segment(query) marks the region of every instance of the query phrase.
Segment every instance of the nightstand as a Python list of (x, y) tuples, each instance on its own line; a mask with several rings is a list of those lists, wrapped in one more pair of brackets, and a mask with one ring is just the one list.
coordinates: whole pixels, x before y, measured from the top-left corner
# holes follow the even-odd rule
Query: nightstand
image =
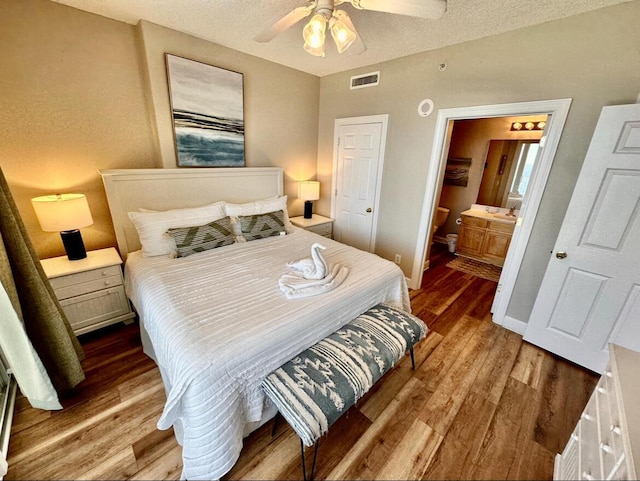
[(131, 323), (135, 317), (125, 293), (121, 266), (122, 261), (115, 248), (88, 251), (85, 259), (71, 261), (65, 256), (41, 260), (42, 266), (68, 319), (75, 334), (83, 334), (105, 326), (119, 322)]
[(299, 216), (290, 218), (291, 223), (296, 226), (328, 238), (332, 238), (332, 227), (334, 220), (317, 214), (312, 214), (312, 219), (307, 219), (302, 216)]

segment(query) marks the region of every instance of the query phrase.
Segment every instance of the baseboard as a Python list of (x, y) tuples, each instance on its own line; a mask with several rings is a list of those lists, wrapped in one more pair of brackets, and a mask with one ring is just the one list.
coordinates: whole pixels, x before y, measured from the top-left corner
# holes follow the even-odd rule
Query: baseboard
[(527, 327), (527, 323), (509, 316), (505, 316), (502, 326), (503, 327), (509, 330), (517, 333), (524, 336)]

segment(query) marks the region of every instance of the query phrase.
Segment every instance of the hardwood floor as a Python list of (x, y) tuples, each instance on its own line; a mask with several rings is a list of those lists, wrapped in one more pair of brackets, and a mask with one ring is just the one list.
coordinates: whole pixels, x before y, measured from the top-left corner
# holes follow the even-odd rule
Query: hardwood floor
[[(598, 376), (522, 341), (521, 337), (492, 323), (489, 310), (497, 284), (445, 267), (451, 255), (437, 245), (421, 289), (410, 293), (414, 313), (426, 321), (431, 333), (416, 347), (416, 370), (412, 372), (410, 359), (405, 358), (331, 428), (329, 434), (320, 441), (316, 479), (551, 479), (555, 454), (562, 450), (596, 383)], [(159, 431), (154, 428), (166, 398), (159, 374), (153, 362), (142, 353), (137, 326), (113, 326), (81, 338), (87, 356), (84, 365), (88, 379), (62, 400), (65, 410), (53, 412), (32, 409), (21, 396), (18, 400), (8, 457), (9, 471), (5, 479), (178, 479), (181, 471), (181, 450), (170, 431)], [(240, 460), (224, 479), (301, 479), (299, 439), (284, 421), (272, 439), (270, 422), (246, 438)]]

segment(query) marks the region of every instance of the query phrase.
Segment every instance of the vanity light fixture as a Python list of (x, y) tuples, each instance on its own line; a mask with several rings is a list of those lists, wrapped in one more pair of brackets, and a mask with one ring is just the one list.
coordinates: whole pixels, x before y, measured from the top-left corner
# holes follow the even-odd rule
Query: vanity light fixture
[(546, 121), (542, 121), (534, 122), (529, 121), (525, 123), (519, 122), (512, 122), (510, 130), (513, 131), (539, 131), (544, 129), (546, 125)]

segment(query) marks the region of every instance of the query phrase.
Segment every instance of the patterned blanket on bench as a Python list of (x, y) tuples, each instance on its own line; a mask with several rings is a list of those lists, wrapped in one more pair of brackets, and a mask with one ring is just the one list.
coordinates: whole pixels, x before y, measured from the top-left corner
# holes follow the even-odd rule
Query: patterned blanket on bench
[(267, 377), (262, 384), (263, 389), (306, 446), (312, 446), (344, 412), (353, 405), (409, 350), (427, 334), (427, 326), (418, 318), (404, 311), (380, 304), (370, 309), (352, 321), (286, 363)]

